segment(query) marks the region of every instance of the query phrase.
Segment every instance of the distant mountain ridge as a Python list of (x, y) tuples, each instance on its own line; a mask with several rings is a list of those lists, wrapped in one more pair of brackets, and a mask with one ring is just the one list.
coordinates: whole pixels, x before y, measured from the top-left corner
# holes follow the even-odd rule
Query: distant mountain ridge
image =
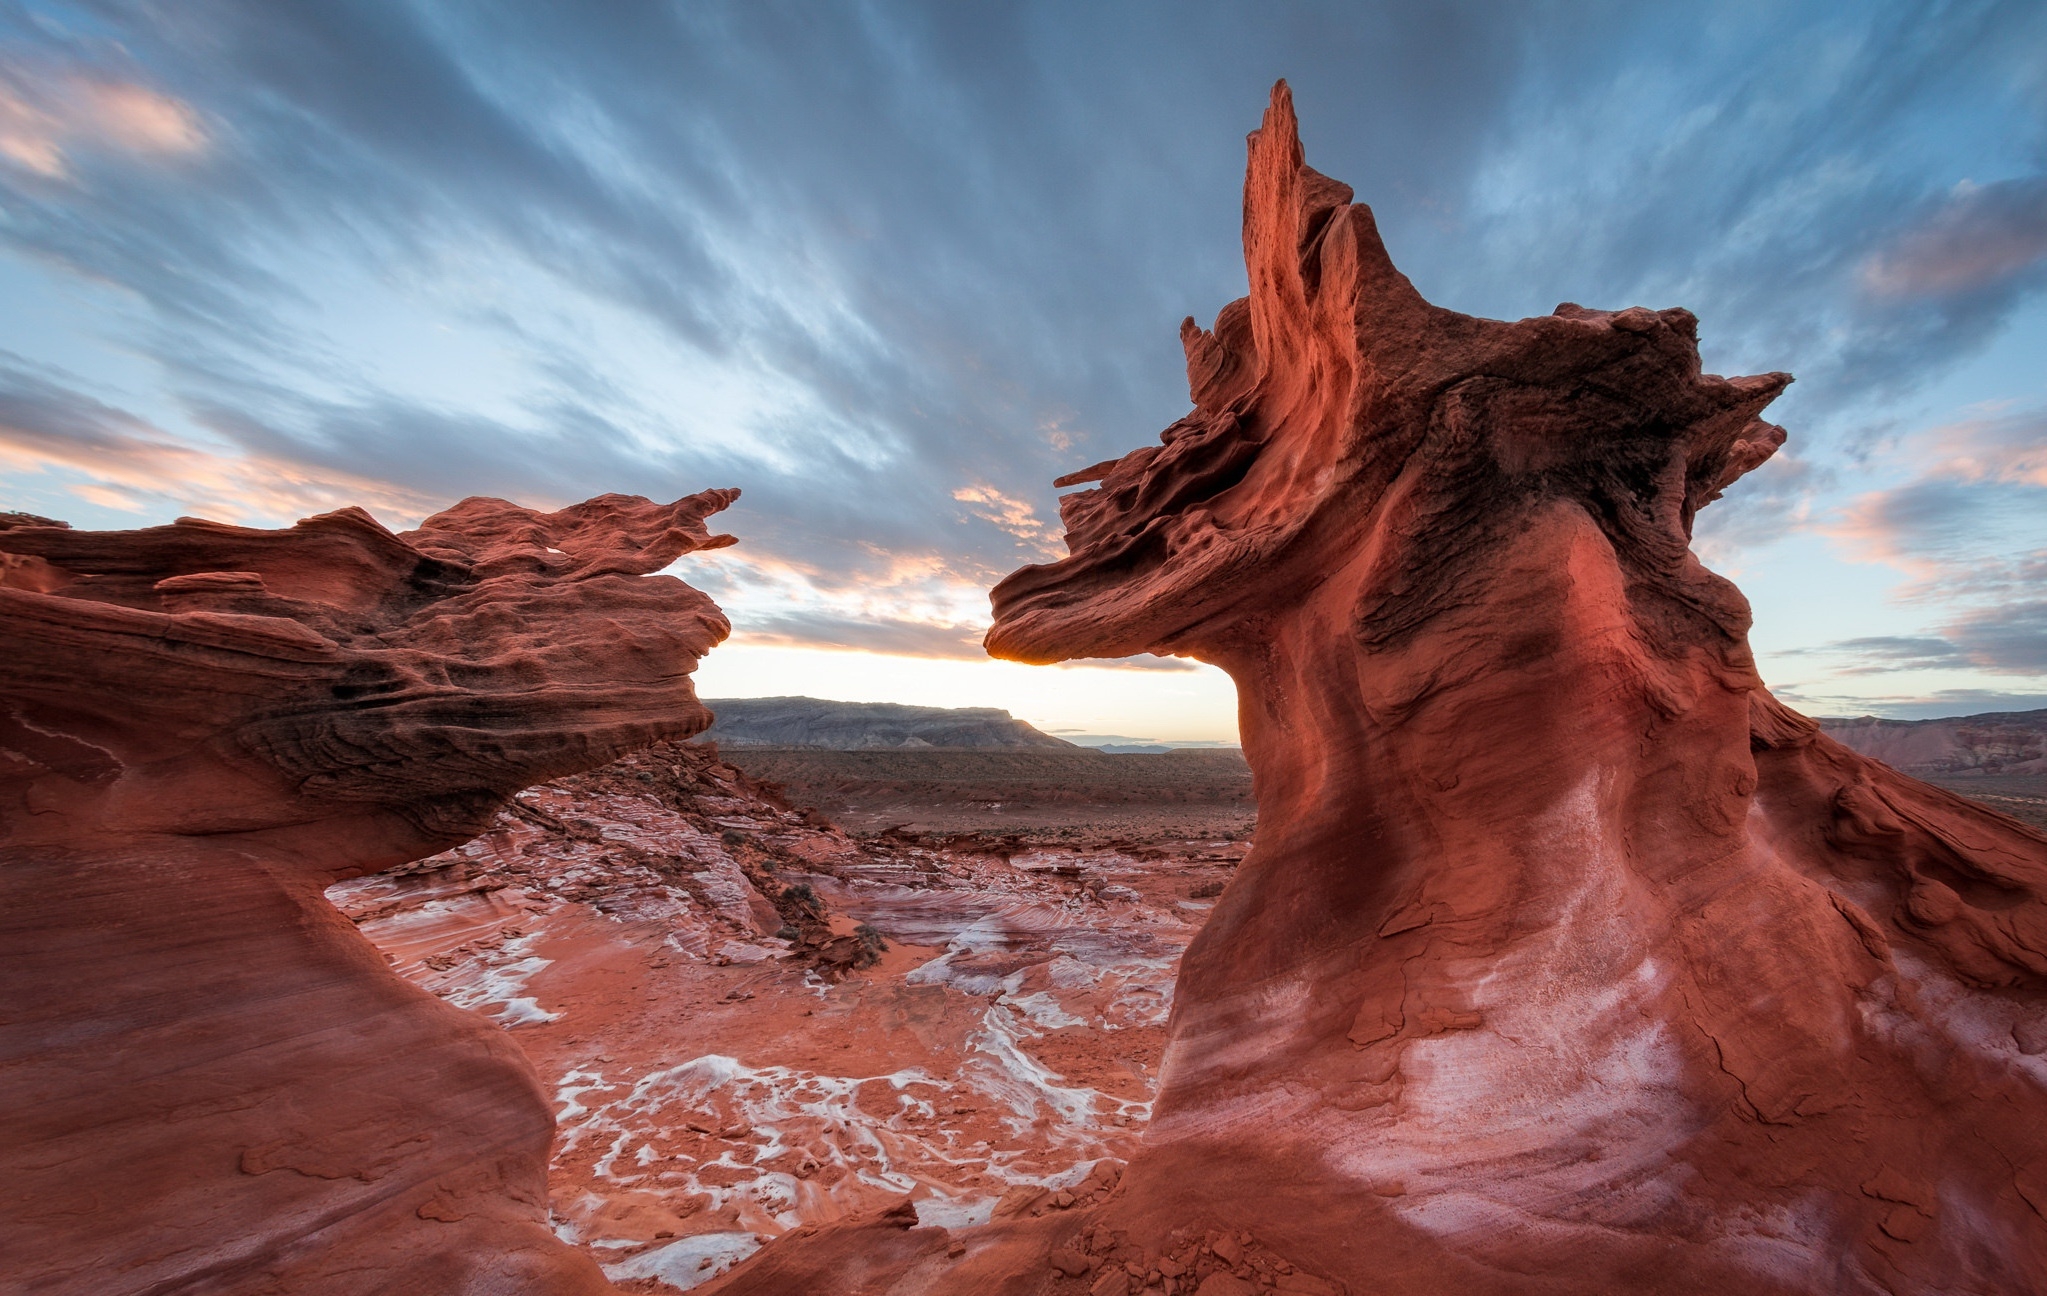
[(2047, 709), (1906, 721), (1867, 717), (1818, 719), (1827, 734), (1860, 753), (1882, 761), (1903, 772), (1918, 775), (1982, 774), (1987, 775), (2047, 774)]
[(1080, 750), (1076, 745), (1046, 733), (1000, 709), (988, 707), (944, 708), (888, 703), (858, 703), (794, 696), (784, 697), (703, 700), (717, 719), (703, 736), (725, 747), (800, 747), (854, 751), (935, 748)]
[[(789, 696), (785, 697), (704, 700), (718, 719), (704, 736), (728, 747), (791, 747), (854, 751), (938, 748), (1078, 751), (1091, 749), (1048, 734), (996, 707), (940, 708), (891, 703), (864, 703)], [(1902, 771), (1919, 775), (1992, 775), (2047, 774), (2047, 709), (1906, 721), (1872, 717), (1819, 717), (1818, 722), (1835, 740)], [(1166, 751), (1151, 745), (1108, 745), (1091, 748), (1108, 753)]]

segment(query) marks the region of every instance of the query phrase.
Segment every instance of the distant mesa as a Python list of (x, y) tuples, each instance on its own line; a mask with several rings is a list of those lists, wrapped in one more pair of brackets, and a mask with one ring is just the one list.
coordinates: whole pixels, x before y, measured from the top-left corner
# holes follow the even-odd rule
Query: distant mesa
[(1127, 735), (1079, 733), (1069, 740), (1096, 751), (1111, 754), (1166, 754), (1195, 751), (1216, 751), (1239, 752), (1240, 748), (1235, 741), (1209, 740), (1165, 740)]
[(998, 708), (945, 708), (886, 703), (843, 702), (800, 696), (778, 697), (704, 700), (716, 720), (703, 737), (726, 747), (798, 747), (848, 751), (946, 749), (1078, 750), (1077, 745), (1046, 733)]
[(1895, 720), (1866, 716), (1854, 718), (1821, 718), (1818, 722), (1828, 736), (1858, 752), (1906, 772), (1923, 776), (2012, 775), (2047, 775), (2047, 709), (1919, 720)]
[(475, 497), (396, 535), (356, 508), (265, 531), (194, 520), (128, 532), (86, 532), (25, 515), (0, 516), (0, 1071), (5, 1288), (55, 1293), (258, 1292), (361, 1296), (389, 1291), (583, 1296), (612, 1291), (593, 1261), (550, 1228), (547, 1170), (553, 1113), (530, 1062), (497, 1027), (402, 980), (322, 895), (328, 884), (430, 855), (480, 833), (519, 788), (593, 767), (708, 724), (689, 673), (730, 626), (707, 596), (658, 571), (685, 553), (732, 543), (704, 526), (739, 493), (727, 489), (664, 504), (611, 494), (549, 514)]
[[(944, 708), (786, 696), (704, 700), (716, 721), (701, 737), (727, 748), (783, 747), (846, 751), (942, 749), (1003, 750), (1086, 750), (1109, 754), (1167, 754), (1178, 751), (1236, 750), (1233, 744), (1160, 742), (1115, 735), (1070, 740), (1046, 733), (1000, 709), (984, 707)], [(1871, 716), (1816, 718), (1826, 735), (1860, 753), (1914, 775), (2047, 774), (2047, 709), (1899, 721)]]

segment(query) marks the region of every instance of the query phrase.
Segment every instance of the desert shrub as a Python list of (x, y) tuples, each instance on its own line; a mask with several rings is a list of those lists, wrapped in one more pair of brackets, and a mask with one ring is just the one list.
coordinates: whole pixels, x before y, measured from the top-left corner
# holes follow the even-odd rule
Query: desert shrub
[(888, 949), (888, 945), (880, 932), (870, 924), (861, 923), (853, 931), (859, 947), (852, 965), (857, 968), (871, 967), (880, 961), (880, 955)]

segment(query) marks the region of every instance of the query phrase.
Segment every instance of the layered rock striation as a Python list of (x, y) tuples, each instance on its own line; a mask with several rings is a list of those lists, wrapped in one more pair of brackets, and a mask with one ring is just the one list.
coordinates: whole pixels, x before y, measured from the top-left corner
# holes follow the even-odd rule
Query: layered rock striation
[(1305, 164), (1283, 83), (1249, 147), (1243, 240), (1251, 290), (1206, 328), (1182, 325), (1193, 408), (1152, 446), (1067, 478), (1067, 559), (1017, 572), (995, 588), (991, 653), (1031, 663), (1148, 652), (1199, 656), (1234, 676), (1260, 813), (1256, 845), (1182, 963), (1155, 1124), (1101, 1226), (1162, 1248), (1174, 1228), (1208, 1224), (1256, 1238), (1301, 1274), (1357, 1292), (2016, 1292), (2047, 1287), (2047, 837), (1852, 752), (1770, 697), (1747, 649), (1748, 604), (1690, 551), (1694, 515), (1784, 442), (1760, 413), (1791, 379), (1704, 375), (1688, 311), (1575, 307), (1509, 324), (1430, 305), (1389, 261), (1368, 208)]
[(0, 519), (0, 1101), (0, 1246), (11, 1281), (36, 1292), (608, 1292), (597, 1267), (550, 1232), (545, 1191), (552, 1114), (528, 1062), (496, 1027), (403, 981), (321, 894), (330, 883), (429, 855), (480, 832), (514, 791), (707, 726), (689, 673), (730, 627), (706, 596), (657, 571), (685, 553), (730, 543), (704, 525), (738, 493), (712, 490), (666, 505), (613, 494), (550, 514), (473, 498), (399, 535), (352, 508), (268, 532), (193, 520), (135, 532), (87, 533), (19, 514)]

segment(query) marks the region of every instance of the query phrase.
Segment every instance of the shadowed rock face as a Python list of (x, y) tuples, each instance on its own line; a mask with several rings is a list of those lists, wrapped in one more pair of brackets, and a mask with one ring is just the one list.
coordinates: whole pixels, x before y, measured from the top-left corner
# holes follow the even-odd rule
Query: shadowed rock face
[(1157, 1115), (1120, 1201), (1101, 1220), (1142, 1239), (1203, 1221), (1248, 1231), (1303, 1270), (1368, 1291), (2047, 1291), (2047, 838), (1849, 751), (1770, 698), (1747, 649), (1748, 605), (1689, 551), (1693, 515), (1784, 441), (1758, 414), (1790, 379), (1702, 375), (1689, 312), (1581, 309), (1505, 324), (1431, 307), (1389, 262), (1368, 209), (1304, 163), (1284, 85), (1249, 144), (1244, 241), (1252, 295), (1223, 309), (1211, 331), (1183, 324), (1194, 410), (1152, 446), (1061, 481), (1101, 483), (1062, 501), (1070, 558), (1015, 573), (995, 589), (991, 653), (1031, 663), (1146, 652), (1196, 655), (1233, 674), (1260, 808), (1256, 845), (1183, 962)]
[(559, 1243), (547, 1227), (545, 1167), (553, 1120), (529, 1064), (496, 1028), (403, 982), (321, 895), (328, 883), (431, 854), (477, 833), (514, 791), (707, 726), (688, 675), (730, 627), (709, 599), (676, 579), (647, 575), (689, 551), (731, 543), (703, 525), (738, 493), (712, 490), (666, 506), (614, 494), (550, 514), (473, 498), (398, 536), (354, 508), (267, 532), (192, 520), (136, 532), (86, 533), (18, 515), (0, 518), (0, 1090), (10, 1135), (0, 1147), (0, 1246), (11, 1278), (50, 1292), (608, 1292), (589, 1260)]

